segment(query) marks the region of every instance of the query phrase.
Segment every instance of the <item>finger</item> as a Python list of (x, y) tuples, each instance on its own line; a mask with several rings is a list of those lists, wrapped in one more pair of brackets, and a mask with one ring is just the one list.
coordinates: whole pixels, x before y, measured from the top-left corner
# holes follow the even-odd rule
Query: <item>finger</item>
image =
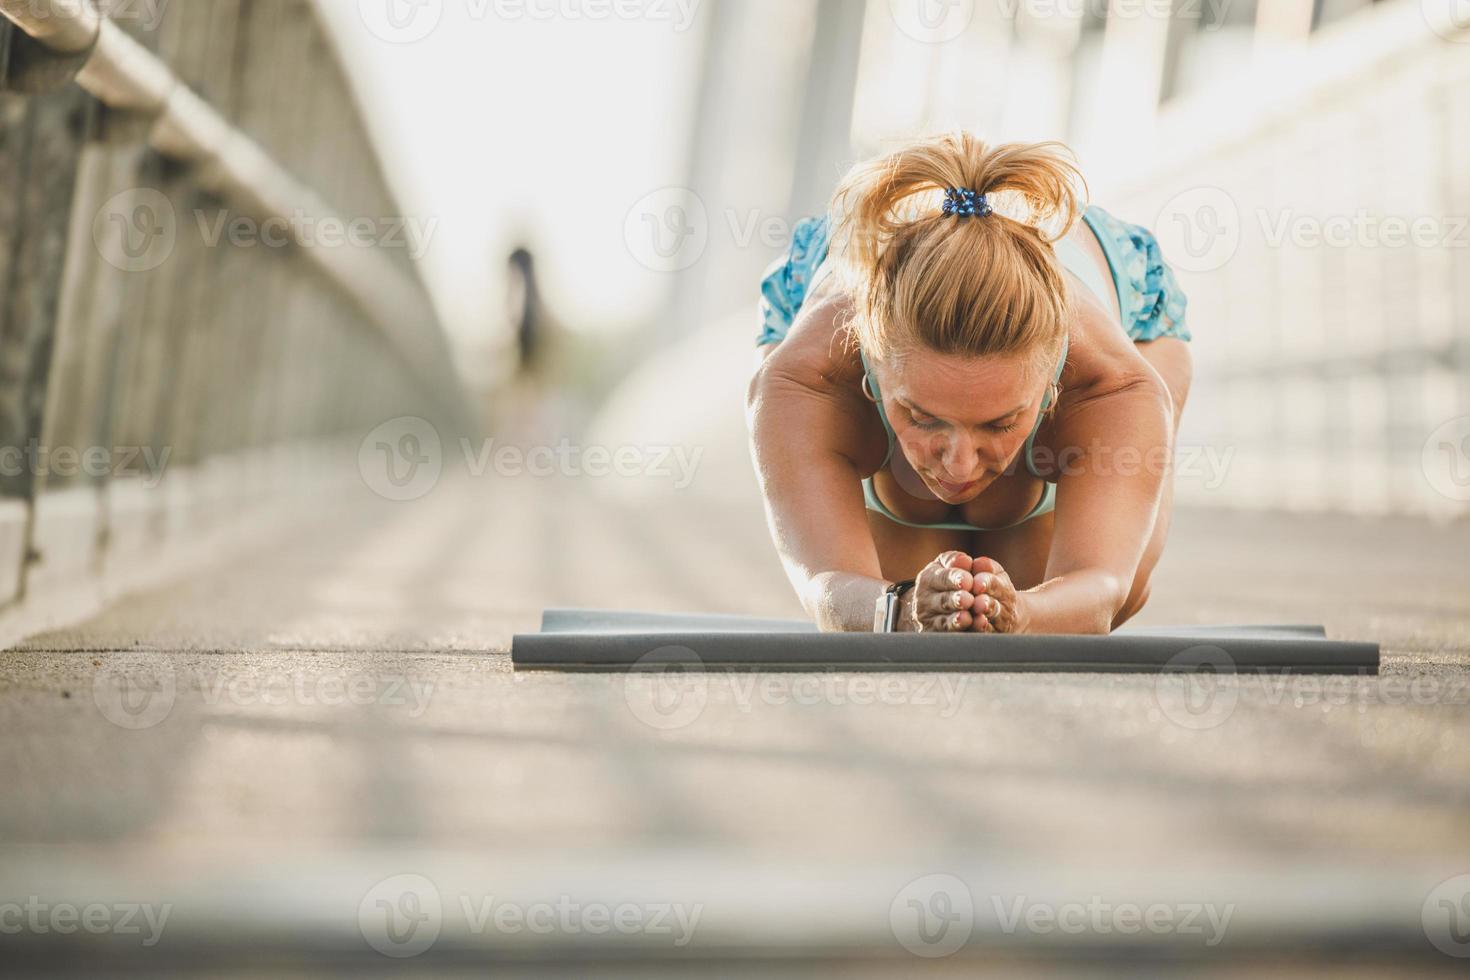
[(1016, 591), (1008, 576), (1004, 574), (980, 573), (974, 577), (971, 591), (977, 596), (988, 594), (1006, 600), (1012, 598)]
[(969, 630), (973, 624), (974, 620), (972, 615), (966, 611), (961, 611), (953, 614), (950, 620), (950, 630), (953, 632), (959, 632)]
[(950, 551), (939, 556), (936, 560), (942, 565), (947, 568), (959, 569), (967, 572), (972, 570), (973, 559), (966, 553), (959, 551)]
[(927, 590), (934, 591), (969, 590), (974, 580), (969, 572), (960, 568), (955, 568), (941, 564), (937, 560), (920, 573), (919, 584)]
[(998, 562), (993, 559), (986, 557), (980, 557), (972, 559), (971, 570), (976, 575), (983, 573), (989, 573), (995, 575), (1004, 574), (1005, 570)]
[(968, 610), (946, 611), (930, 613), (922, 617), (923, 626), (925, 630), (939, 632), (952, 632), (968, 630), (975, 620)]
[(969, 610), (975, 602), (975, 596), (967, 591), (954, 590), (956, 591), (939, 591), (925, 592), (920, 601), (922, 614), (933, 617), (943, 617), (954, 612)]

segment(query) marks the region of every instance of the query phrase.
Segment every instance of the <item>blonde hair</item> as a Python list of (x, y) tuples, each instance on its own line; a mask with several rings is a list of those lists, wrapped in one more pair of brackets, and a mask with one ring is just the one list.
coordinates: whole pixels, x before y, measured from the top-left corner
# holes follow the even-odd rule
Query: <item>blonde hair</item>
[[(834, 241), (854, 307), (848, 330), (869, 356), (882, 360), (918, 346), (940, 353), (976, 356), (1031, 354), (1040, 360), (1059, 356), (1070, 318), (1067, 288), (1052, 243), (1064, 236), (1078, 218), (1086, 184), (1061, 143), (987, 145), (969, 133), (959, 132), (919, 140), (853, 169), (839, 185), (832, 205), (837, 221)], [(964, 217), (943, 215), (940, 196), (950, 187), (990, 195), (993, 214)], [(1020, 220), (1000, 212), (1018, 198), (1027, 212)]]

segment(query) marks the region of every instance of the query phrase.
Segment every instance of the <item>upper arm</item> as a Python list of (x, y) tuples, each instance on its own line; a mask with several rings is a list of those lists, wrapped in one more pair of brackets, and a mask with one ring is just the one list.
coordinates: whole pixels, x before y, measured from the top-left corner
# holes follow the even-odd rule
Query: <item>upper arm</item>
[(1102, 309), (1081, 302), (1077, 363), (1068, 366), (1072, 377), (1052, 425), (1052, 444), (1058, 467), (1055, 523), (1047, 579), (1085, 569), (1102, 570), (1114, 577), (1125, 598), (1150, 541), (1171, 468), (1176, 414), (1170, 387)]
[(798, 592), (821, 572), (840, 571), (880, 577), (879, 559), (868, 525), (860, 481), (881, 463), (881, 447), (875, 460), (870, 407), (858, 392), (852, 355), (837, 334), (839, 317), (845, 313), (845, 300), (830, 296), (802, 311), (787, 337), (767, 351), (750, 384), (746, 408), (753, 456), (775, 545)]

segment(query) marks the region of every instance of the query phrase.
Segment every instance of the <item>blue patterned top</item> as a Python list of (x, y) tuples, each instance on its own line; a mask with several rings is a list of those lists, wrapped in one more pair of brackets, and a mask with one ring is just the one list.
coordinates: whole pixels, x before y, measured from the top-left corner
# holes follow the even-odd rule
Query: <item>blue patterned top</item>
[[(1095, 205), (1087, 208), (1082, 218), (1095, 235), (1109, 263), (1118, 295), (1121, 320), (1131, 340), (1149, 341), (1168, 336), (1187, 341), (1193, 339), (1186, 323), (1187, 299), (1162, 254), (1155, 236), (1144, 227), (1125, 223)], [(829, 216), (802, 219), (794, 228), (791, 249), (770, 267), (761, 283), (761, 329), (756, 346), (783, 340), (802, 306), (812, 282), (829, 253), (831, 228)]]

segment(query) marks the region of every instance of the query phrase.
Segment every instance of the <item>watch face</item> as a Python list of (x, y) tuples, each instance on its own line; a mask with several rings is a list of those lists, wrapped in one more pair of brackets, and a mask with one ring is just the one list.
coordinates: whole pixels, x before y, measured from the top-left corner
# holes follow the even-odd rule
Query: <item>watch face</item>
[(879, 597), (876, 602), (873, 632), (892, 632), (894, 628), (895, 613), (897, 606), (897, 602), (893, 592), (889, 590)]

